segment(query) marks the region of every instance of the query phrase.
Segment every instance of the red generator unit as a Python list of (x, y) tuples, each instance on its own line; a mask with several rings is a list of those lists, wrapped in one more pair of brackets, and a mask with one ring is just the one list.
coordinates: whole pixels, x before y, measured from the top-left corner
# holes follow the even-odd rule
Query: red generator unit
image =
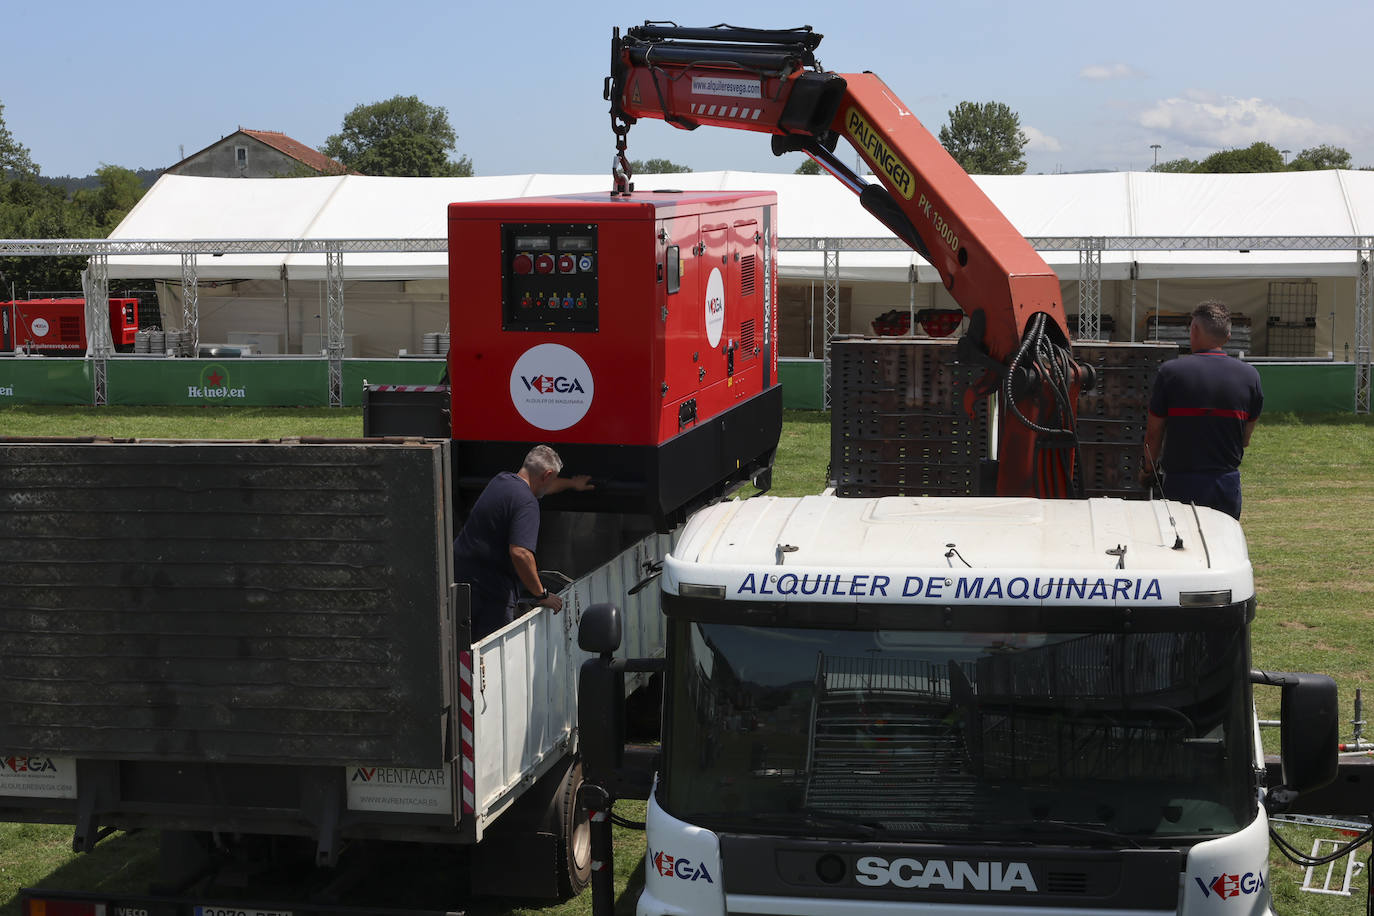
[(767, 489), (781, 426), (782, 398), (777, 378), (775, 229), (776, 195), (771, 192), (652, 192), (592, 194), (450, 204), (449, 210), (450, 352), (452, 432), (461, 498), (471, 500), (497, 471), (517, 469), (530, 446), (544, 442), (560, 451), (567, 475), (591, 474), (596, 490), (548, 497), (551, 509), (648, 514), (663, 525), (748, 479)]
[[(0, 302), (0, 350), (8, 351), (23, 348), (28, 352), (54, 356), (84, 356), (88, 345), (85, 327), (85, 300), (78, 298), (37, 299)], [(132, 351), (138, 329), (138, 300), (134, 298), (109, 298), (108, 303), (111, 334), (114, 347), (120, 351)]]

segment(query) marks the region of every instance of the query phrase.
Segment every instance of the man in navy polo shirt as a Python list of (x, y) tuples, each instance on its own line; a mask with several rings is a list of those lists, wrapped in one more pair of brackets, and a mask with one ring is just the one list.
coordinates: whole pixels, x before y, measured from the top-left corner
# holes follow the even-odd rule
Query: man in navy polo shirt
[(536, 600), (536, 606), (550, 607), (556, 613), (562, 610), (562, 598), (549, 592), (541, 582), (534, 556), (540, 525), (539, 497), (569, 489), (582, 491), (592, 489), (588, 475), (566, 478), (559, 477), (563, 461), (551, 447), (539, 444), (530, 450), (518, 472), (502, 472), (492, 479), (479, 496), (454, 542), (455, 581), (468, 583), (471, 588), (472, 628), (474, 642), (514, 620), (519, 587), (521, 583)]
[(1144, 445), (1145, 462), (1141, 478), (1152, 479), (1156, 470), (1164, 470), (1163, 492), (1167, 498), (1212, 507), (1239, 519), (1241, 513), (1240, 462), (1262, 408), (1263, 398), (1259, 376), (1254, 367), (1226, 354), (1221, 348), (1230, 338), (1231, 324), (1229, 309), (1219, 301), (1206, 301), (1194, 308), (1190, 328), (1191, 354), (1162, 364), (1158, 372), (1150, 401)]

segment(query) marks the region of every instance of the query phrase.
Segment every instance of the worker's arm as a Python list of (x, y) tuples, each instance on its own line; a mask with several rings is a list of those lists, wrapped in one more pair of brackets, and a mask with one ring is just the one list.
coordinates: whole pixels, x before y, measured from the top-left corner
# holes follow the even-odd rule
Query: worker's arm
[(1144, 460), (1141, 472), (1142, 481), (1148, 482), (1153, 481), (1156, 473), (1159, 469), (1165, 433), (1166, 419), (1153, 413), (1147, 413), (1147, 424), (1143, 447), (1144, 455)]
[(569, 478), (557, 477), (553, 479), (544, 495), (552, 495), (567, 490), (586, 491), (595, 488), (590, 482), (590, 475), (585, 474)]
[[(525, 547), (511, 544), (509, 548), (510, 557), (514, 568), (522, 584), (531, 595), (538, 596), (545, 593), (545, 589), (539, 576), (534, 554)], [(550, 593), (546, 597), (536, 602), (537, 606), (551, 607), (556, 613), (562, 610), (562, 600), (558, 595)]]
[(1250, 420), (1245, 423), (1243, 428), (1242, 443), (1243, 448), (1248, 448), (1256, 422), (1255, 420)]

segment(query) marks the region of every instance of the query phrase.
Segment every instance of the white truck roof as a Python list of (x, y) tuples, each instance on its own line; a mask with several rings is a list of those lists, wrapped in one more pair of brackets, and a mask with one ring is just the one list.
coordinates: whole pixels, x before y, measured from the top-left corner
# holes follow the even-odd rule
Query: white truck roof
[(694, 514), (664, 566), (663, 587), (668, 594), (681, 594), (681, 584), (723, 587), (726, 600), (895, 602), (900, 603), (1115, 606), (1213, 606), (1246, 600), (1254, 595), (1253, 574), (1240, 524), (1223, 513), (1176, 502), (1109, 499), (1043, 500), (1020, 498), (921, 497), (841, 498), (828, 494), (795, 498), (760, 497), (719, 503)]

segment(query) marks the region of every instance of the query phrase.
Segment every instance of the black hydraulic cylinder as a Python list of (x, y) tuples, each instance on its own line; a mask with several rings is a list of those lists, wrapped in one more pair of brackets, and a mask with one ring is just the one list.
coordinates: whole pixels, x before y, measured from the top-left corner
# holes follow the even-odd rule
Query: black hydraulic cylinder
[(676, 42), (664, 42), (654, 44), (626, 45), (631, 63), (637, 66), (649, 67), (655, 64), (672, 64), (684, 66), (713, 65), (754, 72), (773, 73), (789, 73), (805, 64), (805, 55), (791, 48), (744, 45), (722, 45), (706, 43)]
[(811, 30), (810, 25), (794, 29), (778, 30), (752, 29), (729, 26), (703, 27), (684, 27), (669, 23), (646, 22), (643, 26), (630, 27), (626, 33), (631, 37), (647, 41), (675, 40), (692, 41), (707, 41), (772, 45), (800, 46), (808, 51), (815, 50), (824, 36)]

